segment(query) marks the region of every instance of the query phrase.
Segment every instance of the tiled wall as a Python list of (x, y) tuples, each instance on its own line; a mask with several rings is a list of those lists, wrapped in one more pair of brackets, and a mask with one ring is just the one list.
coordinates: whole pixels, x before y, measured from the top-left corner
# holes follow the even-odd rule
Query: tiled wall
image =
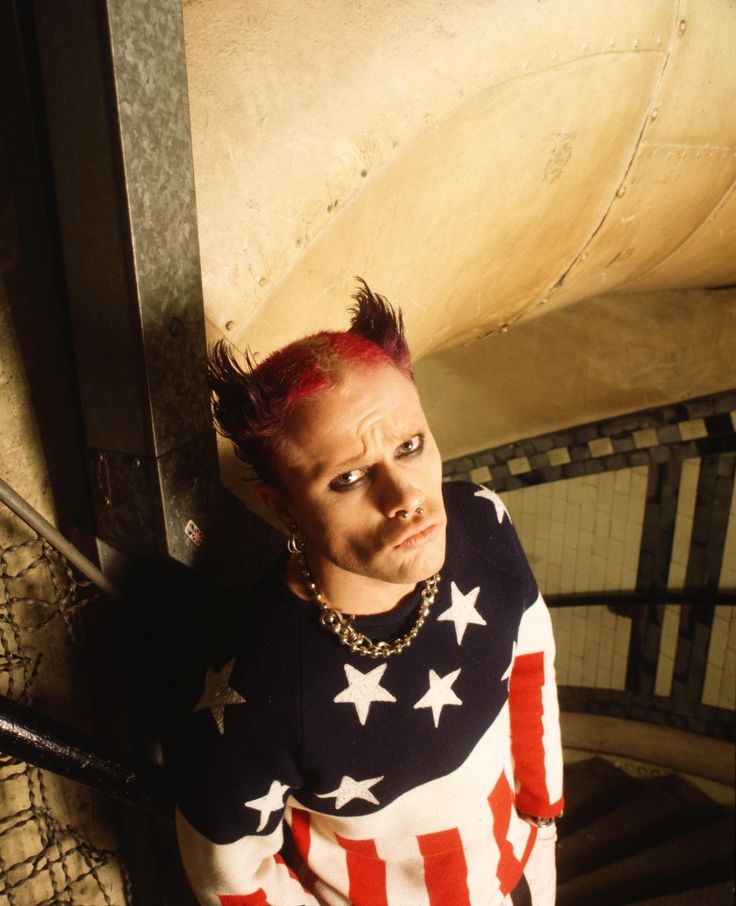
[[(539, 582), (547, 597), (576, 595), (574, 604), (551, 607), (557, 645), (557, 669), (563, 707), (659, 722), (725, 738), (734, 738), (733, 710), (736, 706), (736, 504), (733, 497), (736, 462), (736, 391), (729, 392), (517, 442), (445, 463), (445, 480), (466, 479), (483, 482), (502, 494)], [(640, 603), (586, 603), (585, 595), (627, 592), (639, 593)], [(696, 593), (685, 602), (667, 600), (667, 591)], [(732, 592), (727, 604), (715, 605), (714, 592)]]

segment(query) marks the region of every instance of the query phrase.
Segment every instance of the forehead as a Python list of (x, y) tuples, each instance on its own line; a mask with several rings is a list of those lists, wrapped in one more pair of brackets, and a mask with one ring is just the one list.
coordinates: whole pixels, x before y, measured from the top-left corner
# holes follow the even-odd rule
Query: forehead
[(399, 442), (407, 439), (406, 434), (421, 429), (427, 424), (415, 384), (392, 365), (380, 365), (357, 371), (353, 368), (336, 384), (313, 398), (300, 402), (285, 420), (282, 434), (284, 442), (279, 458), (285, 466), (316, 474), (365, 455), (373, 444)]

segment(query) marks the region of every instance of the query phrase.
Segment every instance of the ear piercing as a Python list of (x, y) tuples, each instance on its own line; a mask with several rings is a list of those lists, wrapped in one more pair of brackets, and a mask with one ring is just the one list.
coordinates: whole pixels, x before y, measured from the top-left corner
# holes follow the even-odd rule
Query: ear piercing
[[(405, 510), (399, 510), (397, 514), (400, 518), (405, 520), (409, 518), (411, 514)], [(415, 509), (415, 513), (418, 515), (424, 515), (425, 509), (420, 506)]]

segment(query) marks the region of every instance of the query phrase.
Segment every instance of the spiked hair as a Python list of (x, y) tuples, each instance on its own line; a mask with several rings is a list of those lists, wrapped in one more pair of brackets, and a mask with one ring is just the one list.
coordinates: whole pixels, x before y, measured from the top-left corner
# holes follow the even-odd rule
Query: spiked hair
[(224, 340), (217, 341), (210, 349), (207, 364), (215, 424), (218, 431), (232, 442), (237, 456), (250, 467), (257, 477), (272, 483), (278, 482), (274, 461), (278, 451), (285, 419), (299, 401), (317, 395), (334, 386), (353, 368), (360, 366), (392, 365), (413, 381), (409, 351), (405, 338), (401, 311), (396, 312), (385, 298), (372, 292), (363, 279), (357, 278), (360, 285), (353, 297), (355, 304), (351, 308), (351, 327), (345, 331), (324, 331), (299, 339), (272, 353), (259, 364), (251, 352), (246, 350), (243, 366), (238, 361), (233, 347)]

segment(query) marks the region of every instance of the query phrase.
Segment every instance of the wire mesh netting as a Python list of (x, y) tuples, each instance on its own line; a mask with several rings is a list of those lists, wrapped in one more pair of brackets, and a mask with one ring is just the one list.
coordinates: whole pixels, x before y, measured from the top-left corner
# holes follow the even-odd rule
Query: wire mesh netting
[[(14, 758), (0, 755), (0, 906), (56, 906), (61, 903), (76, 906), (129, 906), (132, 902), (130, 884), (104, 804), (94, 794)], [(3, 513), (0, 528), (0, 693), (25, 705), (60, 703), (63, 711), (79, 707), (79, 683), (68, 682), (69, 665), (85, 631), (83, 609), (101, 596), (90, 583), (79, 579), (57, 551), (9, 514)]]

